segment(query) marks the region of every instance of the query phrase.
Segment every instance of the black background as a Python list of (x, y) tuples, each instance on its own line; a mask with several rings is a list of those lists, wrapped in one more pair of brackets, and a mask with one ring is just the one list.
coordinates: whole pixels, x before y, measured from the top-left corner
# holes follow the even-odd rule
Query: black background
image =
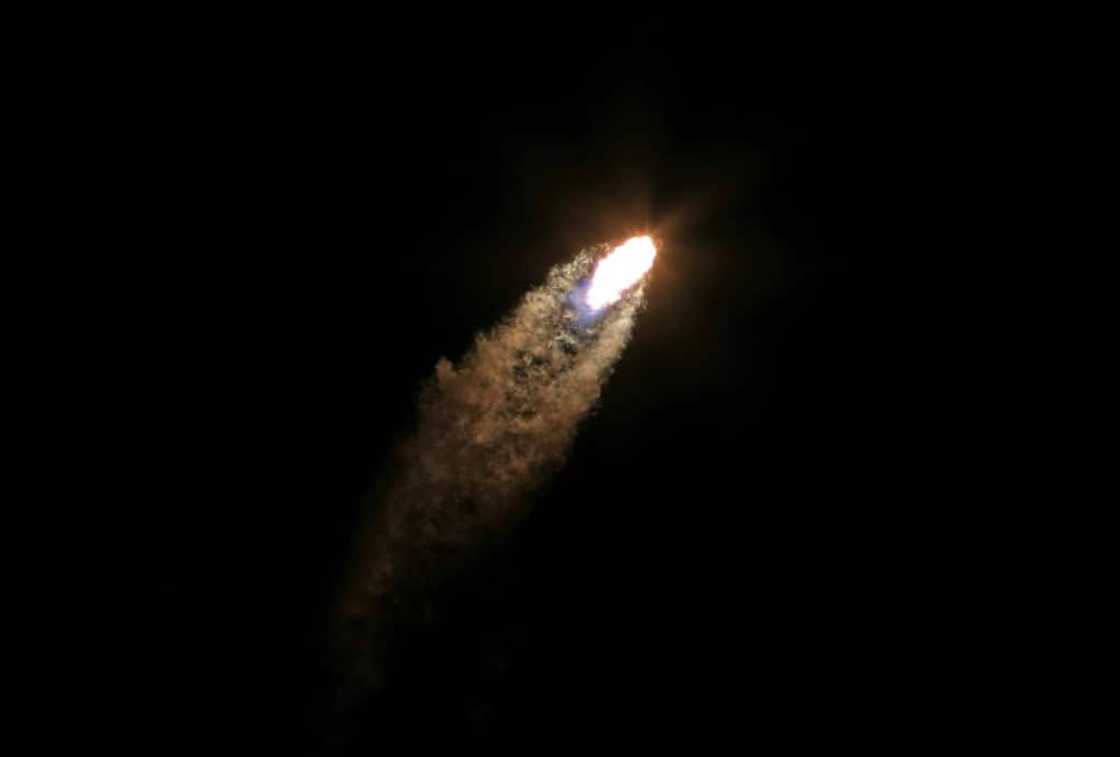
[[(334, 23), (230, 19), (164, 29), (128, 52), (94, 112), (123, 147), (116, 180), (127, 187), (130, 245), (143, 308), (126, 313), (142, 361), (128, 384), (147, 408), (137, 469), (149, 503), (127, 525), (133, 571), (124, 589), (142, 617), (127, 630), (135, 666), (122, 707), (137, 739), (154, 753), (234, 746), (277, 753), (364, 752), (387, 746), (601, 744), (687, 749), (746, 743), (769, 747), (884, 739), (926, 706), (911, 695), (939, 658), (925, 606), (943, 512), (925, 504), (930, 481), (910, 474), (924, 401), (905, 389), (917, 366), (901, 358), (910, 337), (902, 316), (915, 290), (913, 230), (903, 231), (911, 199), (898, 177), (922, 172), (929, 145), (906, 136), (919, 115), (904, 104), (922, 79), (901, 55), (911, 41), (904, 24), (888, 37), (863, 18), (781, 18), (748, 10), (730, 17), (614, 16), (554, 10), (452, 18), (433, 8), (429, 19), (380, 16)], [(354, 719), (331, 717), (327, 630), (355, 532), (393, 444), (413, 424), (417, 392), (441, 355), (455, 360), (553, 267), (587, 245), (652, 232), (662, 245), (634, 337), (560, 474), (537, 496), (525, 524), (458, 583), (441, 619), (403, 652), (398, 677)]]

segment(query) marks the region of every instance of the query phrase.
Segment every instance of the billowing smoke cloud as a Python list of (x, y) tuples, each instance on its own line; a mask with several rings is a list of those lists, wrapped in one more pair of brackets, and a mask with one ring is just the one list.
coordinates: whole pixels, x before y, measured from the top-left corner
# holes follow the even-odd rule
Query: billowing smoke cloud
[(575, 294), (585, 283), (597, 258), (606, 250), (606, 246), (585, 250), (571, 262), (552, 269), (544, 285), (528, 293), (512, 314), (491, 331), (478, 335), (472, 348), (456, 366), (442, 358), (422, 396), (417, 430), (397, 450), (392, 476), (377, 506), (370, 538), (343, 610), (351, 636), (347, 644), (356, 655), (365, 687), (379, 684), (383, 657), (391, 651), (393, 627), (415, 621), (416, 595), (425, 595), (472, 556), (482, 543), (508, 530), (527, 509), (527, 496), (561, 464), (581, 421), (596, 404), (606, 380), (628, 341), (643, 297), (640, 284), (601, 313), (590, 313)]

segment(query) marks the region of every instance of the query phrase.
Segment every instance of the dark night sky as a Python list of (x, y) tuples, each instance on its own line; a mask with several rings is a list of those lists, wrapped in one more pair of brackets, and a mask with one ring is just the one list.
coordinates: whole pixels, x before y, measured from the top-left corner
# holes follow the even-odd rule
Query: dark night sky
[(930, 548), (922, 481), (905, 477), (911, 446), (904, 429), (916, 413), (898, 354), (907, 339), (893, 304), (907, 298), (905, 198), (891, 177), (919, 165), (898, 102), (916, 83), (861, 19), (780, 19), (747, 11), (733, 19), (607, 18), (536, 11), (514, 18), (444, 17), (434, 9), (426, 20), (374, 17), (337, 25), (238, 21), (233, 31), (161, 36), (120, 64), (129, 73), (99, 107), (120, 128), (150, 317), (135, 325), (146, 359), (134, 383), (150, 404), (143, 469), (152, 500), (134, 522), (137, 671), (126, 704), (153, 754), (236, 743), (256, 753), (305, 753), (338, 726), (321, 711), (332, 678), (323, 661), (328, 614), (372, 482), (414, 419), (417, 391), (441, 355), (455, 360), (553, 266), (587, 245), (649, 230), (663, 240), (644, 314), (596, 413), (583, 424), (568, 464), (536, 498), (522, 528), (455, 583), (444, 620), (416, 637), (394, 683), (340, 739), (356, 754), (388, 744), (512, 746), (562, 741), (698, 749), (706, 743), (821, 746), (907, 720), (908, 705), (893, 694), (931, 660), (905, 641), (923, 619), (914, 600), (926, 578), (917, 555)]

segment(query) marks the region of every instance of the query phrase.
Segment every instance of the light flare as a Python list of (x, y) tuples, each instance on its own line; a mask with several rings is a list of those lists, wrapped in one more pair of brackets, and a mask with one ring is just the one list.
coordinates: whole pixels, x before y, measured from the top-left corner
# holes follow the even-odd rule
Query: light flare
[(656, 255), (656, 248), (650, 236), (633, 237), (616, 248), (598, 263), (587, 293), (587, 302), (590, 307), (598, 309), (614, 302), (620, 298), (623, 291), (637, 283), (650, 268)]

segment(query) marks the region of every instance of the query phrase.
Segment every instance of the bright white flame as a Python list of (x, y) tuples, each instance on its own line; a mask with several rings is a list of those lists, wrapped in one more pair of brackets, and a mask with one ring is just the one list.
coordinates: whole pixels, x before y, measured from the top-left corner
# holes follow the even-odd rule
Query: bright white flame
[(610, 254), (599, 262), (587, 294), (587, 302), (593, 308), (597, 309), (614, 302), (618, 300), (624, 290), (635, 284), (651, 267), (657, 251), (651, 238), (646, 236), (632, 238), (613, 250)]

